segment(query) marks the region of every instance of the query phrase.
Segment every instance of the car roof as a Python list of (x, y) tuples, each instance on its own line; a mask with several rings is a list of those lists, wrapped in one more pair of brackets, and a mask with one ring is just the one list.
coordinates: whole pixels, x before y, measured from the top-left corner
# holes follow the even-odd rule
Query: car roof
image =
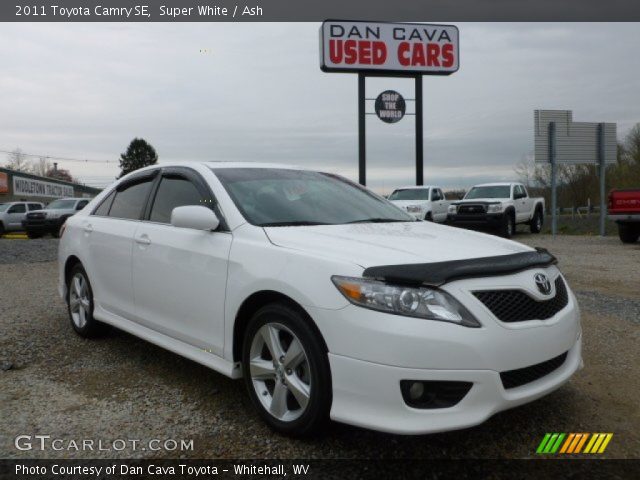
[(482, 184), (474, 185), (474, 187), (481, 187), (500, 186), (504, 186), (521, 185), (520, 183), (514, 182), (495, 182), (493, 183), (486, 183)]
[(392, 191), (401, 190), (420, 189), (440, 188), (440, 187), (433, 185), (425, 185), (419, 186), (413, 185), (411, 186), (405, 186), (397, 187)]

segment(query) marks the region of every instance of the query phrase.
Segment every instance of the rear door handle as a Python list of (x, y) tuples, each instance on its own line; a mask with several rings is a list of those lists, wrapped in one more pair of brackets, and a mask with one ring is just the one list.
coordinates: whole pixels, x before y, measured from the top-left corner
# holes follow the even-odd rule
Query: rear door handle
[(149, 238), (146, 234), (144, 234), (135, 238), (136, 243), (140, 244), (141, 245), (149, 245), (151, 244), (151, 240)]

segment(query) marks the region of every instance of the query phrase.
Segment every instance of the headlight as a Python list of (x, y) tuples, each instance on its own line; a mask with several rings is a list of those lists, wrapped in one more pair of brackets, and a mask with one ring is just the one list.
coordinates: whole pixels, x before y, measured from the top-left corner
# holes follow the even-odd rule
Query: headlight
[(487, 213), (501, 213), (503, 209), (503, 205), (501, 204), (489, 204), (487, 208)]
[(417, 205), (410, 205), (406, 207), (407, 212), (414, 213), (419, 213), (421, 210), (421, 206)]
[(332, 280), (338, 289), (352, 304), (371, 309), (393, 314), (449, 322), (469, 327), (480, 327), (479, 323), (466, 308), (450, 295), (442, 290), (424, 287), (415, 288), (395, 285), (390, 285), (380, 281), (361, 278), (333, 276)]
[(448, 213), (453, 214), (457, 213), (457, 205), (449, 205), (448, 209)]

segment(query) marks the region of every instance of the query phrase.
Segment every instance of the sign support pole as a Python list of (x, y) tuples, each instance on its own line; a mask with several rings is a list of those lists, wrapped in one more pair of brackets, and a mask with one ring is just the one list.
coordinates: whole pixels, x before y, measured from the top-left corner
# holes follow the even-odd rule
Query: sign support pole
[(555, 237), (557, 233), (557, 193), (556, 189), (557, 175), (556, 148), (556, 122), (550, 122), (548, 128), (549, 142), (549, 158), (551, 166), (551, 189), (552, 233), (553, 237)]
[(423, 167), (423, 88), (422, 75), (416, 75), (415, 78), (415, 136), (416, 160), (416, 185), (420, 186), (424, 184)]
[(598, 129), (598, 152), (600, 184), (600, 215), (599, 219), (600, 231), (600, 236), (606, 236), (605, 226), (606, 211), (605, 194), (606, 196), (605, 175), (606, 170), (605, 157), (605, 143), (604, 124), (599, 122)]
[(365, 107), (365, 98), (366, 76), (364, 72), (358, 72), (358, 124), (359, 166), (359, 183), (364, 186), (366, 185), (366, 125), (365, 120), (366, 116)]

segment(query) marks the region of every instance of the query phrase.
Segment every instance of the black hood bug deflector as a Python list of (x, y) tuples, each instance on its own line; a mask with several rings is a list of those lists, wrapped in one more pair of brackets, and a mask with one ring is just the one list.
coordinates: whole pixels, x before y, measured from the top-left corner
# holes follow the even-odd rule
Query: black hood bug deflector
[(439, 286), (450, 281), (466, 278), (492, 276), (510, 274), (536, 267), (544, 267), (558, 263), (557, 259), (545, 249), (536, 247), (536, 251), (489, 257), (431, 263), (390, 265), (369, 267), (364, 270), (363, 276), (382, 280), (392, 283), (419, 285)]

